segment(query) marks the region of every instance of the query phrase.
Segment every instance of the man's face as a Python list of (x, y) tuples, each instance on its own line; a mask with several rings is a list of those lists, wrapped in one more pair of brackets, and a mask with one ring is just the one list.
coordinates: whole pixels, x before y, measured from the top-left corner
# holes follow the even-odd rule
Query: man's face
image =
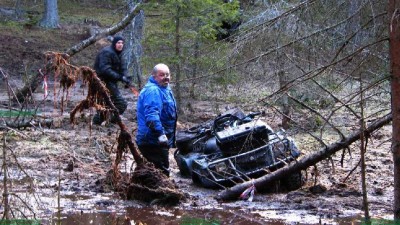
[(118, 51), (122, 51), (124, 45), (124, 41), (123, 40), (119, 40), (115, 45), (115, 49)]
[(162, 67), (158, 69), (156, 75), (155, 73), (154, 78), (159, 85), (164, 87), (168, 86), (168, 85), (170, 81), (170, 72), (168, 68)]

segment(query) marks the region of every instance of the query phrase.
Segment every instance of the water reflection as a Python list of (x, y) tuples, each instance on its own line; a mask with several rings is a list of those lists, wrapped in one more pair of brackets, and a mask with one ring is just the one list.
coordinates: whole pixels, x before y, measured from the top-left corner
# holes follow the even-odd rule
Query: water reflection
[(266, 224), (279, 225), (286, 224), (278, 220), (267, 220), (256, 214), (246, 214), (242, 211), (226, 209), (198, 209), (188, 210), (174, 209), (154, 208), (146, 207), (144, 208), (127, 208), (124, 214), (112, 212), (80, 213), (75, 213), (64, 215), (63, 214), (60, 221), (54, 218), (51, 224), (58, 225), (58, 224), (67, 225), (86, 225), (90, 224), (103, 225), (118, 225), (145, 224), (150, 225), (154, 224), (177, 225), (187, 225), (192, 224), (201, 225), (209, 225), (230, 224), (247, 225)]
[[(94, 212), (84, 212), (84, 211), (60, 215), (54, 214), (52, 221), (42, 221), (44, 225), (50, 224), (53, 225), (88, 225), (92, 224), (99, 225), (154, 225), (216, 225), (228, 224), (247, 225), (256, 225), (260, 224), (279, 225), (315, 225), (320, 224), (359, 225), (363, 224), (361, 216), (357, 216), (345, 218), (325, 218), (321, 217), (317, 220), (307, 217), (298, 217), (296, 220), (289, 218), (295, 216), (296, 212), (276, 212), (276, 210), (267, 210), (262, 213), (261, 211), (251, 212), (238, 209), (231, 209), (213, 208), (207, 209), (193, 208), (189, 210), (184, 210), (176, 208), (148, 207), (137, 208), (129, 207), (124, 210), (116, 212), (97, 210)], [(282, 217), (266, 216), (275, 214), (281, 214)], [(299, 211), (297, 214), (301, 214)]]

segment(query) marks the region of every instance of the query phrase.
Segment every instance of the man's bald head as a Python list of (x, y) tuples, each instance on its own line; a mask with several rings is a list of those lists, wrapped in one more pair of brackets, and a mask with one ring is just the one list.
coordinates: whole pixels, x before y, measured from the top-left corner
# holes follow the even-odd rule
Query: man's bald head
[(160, 63), (161, 64), (158, 64), (153, 68), (152, 75), (156, 81), (159, 85), (164, 87), (168, 86), (168, 85), (170, 81), (170, 72), (168, 66), (164, 64)]

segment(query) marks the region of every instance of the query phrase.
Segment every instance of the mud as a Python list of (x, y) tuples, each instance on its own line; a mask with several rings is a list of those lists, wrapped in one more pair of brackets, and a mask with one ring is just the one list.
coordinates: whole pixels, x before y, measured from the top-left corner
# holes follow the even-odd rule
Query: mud
[[(20, 131), (9, 131), (6, 137), (6, 144), (9, 148), (8, 172), (9, 176), (9, 190), (22, 198), (24, 202), (17, 198), (11, 198), (12, 209), (18, 215), (16, 208), (23, 209), (24, 215), (30, 218), (35, 217), (39, 219), (45, 224), (56, 224), (61, 220), (62, 224), (121, 224), (125, 220), (133, 221), (137, 224), (188, 224), (196, 222), (204, 224), (325, 224), (359, 224), (363, 215), (360, 177), (359, 168), (354, 171), (344, 183), (344, 179), (359, 161), (359, 155), (356, 145), (352, 150), (352, 155), (346, 154), (343, 167), (340, 165), (341, 153), (336, 154), (331, 161), (324, 161), (318, 164), (317, 169), (311, 168), (304, 172), (306, 183), (301, 189), (287, 193), (256, 194), (253, 201), (218, 202), (213, 198), (220, 192), (195, 186), (190, 179), (186, 179), (180, 176), (178, 168), (173, 158), (174, 148), (170, 152), (171, 178), (180, 189), (188, 195), (188, 199), (176, 207), (168, 208), (153, 206), (137, 201), (126, 201), (113, 191), (111, 187), (104, 185), (104, 181), (115, 157), (118, 126), (111, 124), (90, 127), (90, 122), (94, 112), (87, 111), (78, 116), (76, 125), (70, 124), (68, 111), (79, 101), (84, 98), (84, 88), (77, 84), (69, 98), (70, 102), (66, 106), (66, 113), (60, 114), (59, 110), (54, 108), (54, 98), (50, 95), (40, 108), (40, 118), (48, 118), (53, 120), (51, 128), (35, 127), (26, 128)], [(371, 217), (391, 219), (393, 199), (393, 163), (390, 151), (390, 142), (384, 141), (391, 137), (391, 127), (387, 126), (373, 135), (375, 140), (369, 143), (367, 155), (367, 179)], [(193, 123), (209, 119), (216, 115), (211, 104), (204, 102), (194, 102), (192, 106), (196, 112), (180, 120), (178, 128), (191, 127)], [(121, 118), (134, 134), (135, 128), (135, 98), (128, 90), (122, 89), (129, 102), (128, 109)], [(126, 153), (120, 166), (122, 172), (131, 172), (135, 166), (132, 155)], [(294, 136), (304, 155), (311, 151), (302, 141), (303, 136), (298, 134)], [(279, 122), (268, 114), (263, 119), (273, 126)], [(36, 100), (43, 99), (43, 90), (39, 90), (35, 95)], [(4, 179), (3, 172), (0, 178)]]

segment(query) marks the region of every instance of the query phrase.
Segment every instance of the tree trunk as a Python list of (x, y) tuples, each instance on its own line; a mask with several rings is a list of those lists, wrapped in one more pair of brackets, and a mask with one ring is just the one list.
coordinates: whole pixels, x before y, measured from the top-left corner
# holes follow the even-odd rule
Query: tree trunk
[(176, 94), (177, 106), (178, 112), (181, 112), (180, 104), (181, 102), (181, 89), (179, 80), (181, 79), (181, 70), (180, 63), (181, 65), (180, 46), (180, 16), (181, 10), (180, 5), (178, 5), (175, 20), (175, 56), (177, 60), (176, 67), (175, 65), (176, 73)]
[(191, 99), (195, 100), (198, 97), (195, 95), (196, 77), (198, 72), (198, 68), (200, 56), (200, 22), (198, 19), (197, 23), (196, 32), (197, 33), (195, 41), (194, 52), (194, 61), (192, 73), (192, 77), (193, 79), (189, 89), (189, 95)]
[(7, 159), (7, 154), (6, 137), (8, 133), (7, 132), (3, 132), (3, 163), (2, 168), (4, 169), (3, 186), (3, 203), (2, 203), (4, 206), (3, 218), (7, 220), (9, 219), (10, 208), (9, 201), (9, 194), (7, 185), (8, 179), (8, 173), (7, 168), (8, 170)]
[(15, 18), (17, 19), (21, 19), (23, 13), (21, 0), (16, 0), (15, 5)]
[(23, 102), (26, 100), (24, 99), (29, 99), (35, 91), (39, 85), (43, 80), (43, 77), (41, 73), (39, 71), (37, 74), (31, 77), (30, 81), (26, 83), (24, 87), (16, 92), (16, 98), (18, 101), (19, 102)]
[[(352, 18), (346, 24), (346, 32), (344, 32), (348, 35), (352, 34), (353, 32), (359, 30), (361, 26), (361, 14), (359, 13)], [(349, 1), (348, 16), (352, 15), (358, 11), (360, 6), (361, 6), (362, 1), (358, 0), (351, 0), (353, 1)], [(352, 41), (352, 50), (355, 51), (361, 43), (362, 39), (362, 33), (358, 32), (354, 37)]]
[(141, 10), (138, 15), (136, 15), (134, 19), (129, 28), (125, 29), (124, 35), (125, 39), (125, 43), (124, 58), (125, 56), (128, 68), (136, 82), (138, 87), (140, 88), (143, 86), (142, 75), (141, 61), (143, 53), (141, 42), (143, 37), (145, 16), (143, 11)]
[(57, 4), (57, 0), (46, 0), (44, 1), (45, 5), (45, 10), (42, 18), (39, 24), (40, 27), (49, 28), (58, 28), (59, 24), (58, 8)]
[[(261, 188), (271, 184), (273, 182), (283, 178), (288, 175), (299, 171), (304, 170), (329, 157), (333, 154), (342, 149), (347, 147), (356, 141), (360, 139), (361, 131), (358, 131), (347, 137), (342, 140), (332, 144), (310, 155), (306, 156), (302, 158), (298, 161), (264, 176), (251, 181), (245, 182), (234, 186), (228, 189), (221, 192), (216, 198), (219, 200), (233, 200), (237, 199), (244, 190), (248, 188), (254, 184), (256, 188), (261, 189)], [(392, 115), (390, 114), (377, 120), (371, 124), (365, 130), (364, 134), (366, 135), (376, 130), (389, 123), (392, 119)]]
[(366, 178), (366, 165), (365, 158), (367, 138), (365, 135), (365, 126), (366, 126), (364, 110), (364, 102), (363, 81), (363, 77), (361, 72), (360, 74), (360, 88), (359, 86), (360, 94), (360, 106), (361, 116), (360, 125), (361, 123), (360, 132), (361, 132), (360, 139), (360, 154), (361, 160), (360, 158), (361, 168), (361, 179), (362, 189), (363, 203), (364, 217), (366, 224), (370, 224), (369, 206), (368, 201), (367, 187)]
[[(282, 113), (283, 113), (282, 118), (282, 128), (287, 129), (289, 129), (290, 125), (292, 111), (291, 107), (289, 103), (289, 99), (287, 94), (286, 93), (281, 97), (281, 101)], [(279, 84), (281, 89), (282, 89), (286, 86), (288, 82), (288, 78), (283, 69), (278, 72), (278, 74)]]
[(389, 30), (390, 34), (389, 35), (390, 40), (389, 43), (390, 44), (389, 48), (391, 64), (391, 88), (392, 104), (391, 104), (393, 116), (392, 133), (392, 150), (394, 166), (394, 204), (393, 208), (395, 220), (400, 220), (400, 21), (400, 2), (395, 0), (389, 0), (388, 17), (391, 20), (389, 24), (390, 25)]

